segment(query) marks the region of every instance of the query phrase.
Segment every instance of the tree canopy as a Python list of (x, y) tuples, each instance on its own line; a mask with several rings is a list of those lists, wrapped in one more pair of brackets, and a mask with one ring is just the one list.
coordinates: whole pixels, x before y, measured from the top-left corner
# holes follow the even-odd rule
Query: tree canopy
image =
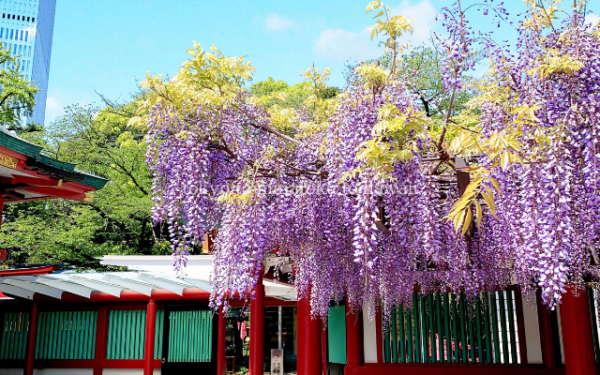
[(145, 160), (147, 145), (144, 138), (146, 132), (126, 125), (136, 108), (134, 102), (123, 105), (102, 108), (74, 106), (67, 108), (66, 114), (49, 127), (20, 134), (25, 138), (43, 145), (52, 157), (77, 164), (79, 168), (109, 179), (109, 183), (102, 189), (93, 193), (93, 202), (79, 202), (63, 200), (40, 201), (6, 206), (4, 212), (5, 218), (0, 235), (0, 245), (9, 251), (9, 261), (20, 263), (63, 263), (83, 269), (99, 268), (99, 257), (106, 254), (168, 254), (168, 245), (161, 237), (161, 226), (153, 223), (150, 216), (151, 201), (149, 195), (151, 187), (151, 178)]
[(4, 43), (0, 43), (0, 50), (0, 86), (0, 123), (9, 128), (19, 128), (21, 125), (21, 116), (27, 116), (32, 114), (35, 103), (35, 93), (40, 90), (30, 82), (26, 80), (24, 75), (21, 71), (21, 61), (20, 56), (14, 56)]

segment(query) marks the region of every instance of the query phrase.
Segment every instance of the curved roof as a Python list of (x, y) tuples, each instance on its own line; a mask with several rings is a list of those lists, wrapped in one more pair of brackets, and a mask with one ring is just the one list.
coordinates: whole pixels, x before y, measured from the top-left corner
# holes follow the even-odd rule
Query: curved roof
[(76, 200), (85, 200), (85, 192), (101, 189), (109, 180), (76, 169), (74, 164), (55, 159), (47, 155), (42, 147), (22, 139), (16, 135), (0, 126), (0, 194), (6, 196), (6, 203), (45, 199), (62, 198)]
[[(178, 277), (173, 268), (173, 258), (169, 256), (104, 256), (101, 264), (127, 267), (132, 271), (126, 272), (107, 272), (103, 273), (93, 272), (83, 273), (69, 272), (55, 272), (51, 267), (31, 269), (0, 270), (0, 291), (6, 295), (33, 300), (36, 294), (65, 301), (80, 301), (81, 297), (88, 301), (113, 300), (141, 300), (150, 298), (161, 299), (176, 299), (181, 298), (208, 299), (211, 289), (209, 278), (212, 271), (212, 255), (189, 256), (184, 277)], [(264, 279), (265, 296), (283, 300), (296, 300), (296, 288)]]

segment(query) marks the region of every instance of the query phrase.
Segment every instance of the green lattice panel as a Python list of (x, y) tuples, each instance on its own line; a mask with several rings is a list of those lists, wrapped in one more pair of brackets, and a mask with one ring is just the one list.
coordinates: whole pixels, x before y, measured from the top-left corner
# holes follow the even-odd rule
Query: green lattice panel
[[(146, 316), (146, 310), (114, 310), (109, 312), (109, 318), (107, 344), (107, 359), (143, 359), (144, 355)], [(164, 311), (157, 311), (155, 338), (154, 359), (160, 359), (162, 351), (163, 321)]]
[(11, 313), (5, 313), (2, 324), (2, 340), (0, 348), (0, 359), (25, 359), (28, 327), (29, 323), (29, 313), (25, 312), (13, 312)]
[(97, 315), (97, 311), (62, 311), (60, 312), (40, 312), (38, 319), (38, 329), (36, 341), (36, 346), (35, 359), (94, 359), (96, 337)]
[(169, 325), (168, 362), (210, 362), (212, 359), (212, 342), (213, 320), (211, 311), (205, 310), (197, 310), (195, 311), (171, 311), (169, 316), (170, 320)]
[(474, 301), (467, 301), (465, 295), (443, 294), (413, 294), (413, 306), (408, 310), (402, 306), (392, 309), (388, 328), (383, 334), (384, 361), (390, 363), (455, 363), (474, 364), (478, 363), (511, 364), (520, 363), (516, 318), (515, 291), (486, 293)]

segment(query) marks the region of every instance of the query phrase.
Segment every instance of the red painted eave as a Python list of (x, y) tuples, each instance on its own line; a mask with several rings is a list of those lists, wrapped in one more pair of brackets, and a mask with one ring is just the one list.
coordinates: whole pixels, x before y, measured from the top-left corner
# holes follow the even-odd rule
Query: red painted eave
[(0, 270), (0, 277), (17, 276), (26, 276), (39, 275), (50, 274), (58, 269), (58, 265), (53, 265), (51, 266), (47, 266), (37, 267), (18, 269), (12, 269)]
[[(181, 295), (162, 289), (156, 289), (152, 290), (151, 297), (141, 293), (129, 290), (122, 291), (119, 297), (109, 294), (97, 291), (92, 292), (89, 299), (84, 297), (64, 292), (60, 300), (36, 293), (32, 296), (34, 301), (43, 302), (75, 303), (118, 302), (126, 302), (147, 301), (151, 298), (157, 301), (174, 301), (197, 300), (208, 302), (210, 298), (210, 293), (198, 288), (186, 288)], [(265, 306), (296, 306), (296, 301), (284, 301), (269, 297), (265, 297)], [(240, 307), (247, 306), (249, 302), (232, 299), (230, 304), (234, 307)]]

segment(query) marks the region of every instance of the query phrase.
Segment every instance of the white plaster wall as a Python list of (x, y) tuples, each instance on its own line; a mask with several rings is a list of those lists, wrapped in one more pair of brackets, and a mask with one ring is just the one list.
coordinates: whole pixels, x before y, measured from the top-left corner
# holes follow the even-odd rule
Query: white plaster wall
[(24, 369), (16, 369), (12, 368), (8, 369), (4, 368), (0, 368), (0, 375), (23, 375), (24, 371)]
[(528, 306), (526, 297), (522, 295), (522, 301), (524, 322), (525, 336), (527, 351), (527, 360), (529, 364), (543, 364), (542, 350), (537, 307), (535, 301)]
[[(104, 375), (143, 375), (143, 369), (104, 369), (102, 373)], [(159, 369), (154, 369), (153, 371), (153, 375), (161, 375), (161, 370)]]
[(377, 363), (377, 345), (376, 322), (373, 320), (371, 321), (368, 316), (368, 306), (363, 306), (363, 337), (364, 357), (365, 363)]
[(93, 375), (93, 369), (76, 369), (70, 368), (66, 369), (56, 368), (50, 369), (34, 369), (33, 375)]

